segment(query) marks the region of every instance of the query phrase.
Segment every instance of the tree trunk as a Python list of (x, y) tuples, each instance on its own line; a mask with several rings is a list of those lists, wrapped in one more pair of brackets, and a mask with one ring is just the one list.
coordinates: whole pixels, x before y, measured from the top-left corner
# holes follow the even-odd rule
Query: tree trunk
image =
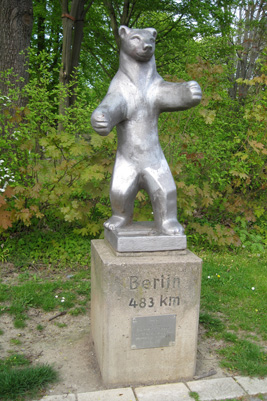
[[(60, 81), (67, 90), (67, 95), (63, 96), (60, 102), (59, 113), (63, 116), (66, 109), (75, 102), (76, 96), (75, 97), (76, 77), (76, 72), (79, 62), (81, 47), (83, 36), (84, 19), (87, 12), (93, 3), (93, 0), (72, 0), (70, 12), (69, 13), (68, 0), (61, 0), (62, 10), (63, 36), (62, 61), (62, 67), (60, 73)], [(71, 83), (71, 86), (67, 86)]]
[(46, 49), (45, 36), (45, 25), (46, 5), (46, 0), (39, 0), (40, 6), (42, 8), (42, 12), (38, 15), (37, 22), (37, 44), (38, 54), (39, 54)]
[[(29, 79), (26, 66), (25, 66), (27, 59), (27, 49), (30, 44), (33, 20), (33, 11), (32, 0), (0, 0), (0, 71), (3, 72), (13, 68), (13, 72), (17, 75), (18, 78), (24, 78), (23, 82), (20, 81), (16, 82), (16, 77), (10, 77), (9, 79), (13, 85), (20, 89), (27, 83)], [(0, 91), (7, 96), (9, 87), (6, 83), (0, 81)], [(19, 95), (19, 106), (25, 105), (25, 100)]]
[(257, 66), (256, 61), (261, 55), (267, 43), (267, 32), (266, 5), (265, 0), (249, 0), (251, 1), (246, 1), (239, 6), (239, 13), (237, 22), (238, 26), (235, 39), (233, 41), (237, 48), (236, 51), (236, 55), (234, 60), (235, 72), (230, 78), (230, 81), (234, 84), (229, 90), (230, 97), (234, 99), (238, 98), (239, 101), (243, 102), (247, 96), (249, 88), (249, 86), (243, 83), (237, 83), (236, 80), (240, 78), (244, 80), (249, 80), (253, 78), (256, 72)]

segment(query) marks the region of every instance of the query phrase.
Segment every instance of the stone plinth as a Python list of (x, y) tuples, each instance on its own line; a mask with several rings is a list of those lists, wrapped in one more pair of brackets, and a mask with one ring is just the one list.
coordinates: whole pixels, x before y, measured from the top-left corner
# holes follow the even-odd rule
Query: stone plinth
[(113, 231), (111, 231), (105, 228), (105, 238), (111, 245), (113, 249), (119, 252), (148, 252), (176, 250), (182, 250), (186, 249), (187, 245), (186, 235), (183, 234), (170, 236), (158, 233), (155, 229), (154, 222), (134, 222), (129, 226)]
[(186, 380), (192, 379), (195, 373), (201, 278), (201, 269), (202, 261), (188, 250), (178, 251), (130, 253), (115, 253), (107, 242), (103, 240), (93, 240), (92, 245), (92, 290), (91, 313), (92, 336), (99, 365), (104, 383), (108, 385), (124, 385)]

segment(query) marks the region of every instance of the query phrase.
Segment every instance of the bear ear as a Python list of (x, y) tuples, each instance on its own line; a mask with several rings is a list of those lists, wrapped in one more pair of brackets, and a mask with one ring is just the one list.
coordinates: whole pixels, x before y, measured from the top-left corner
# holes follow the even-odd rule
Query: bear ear
[(154, 38), (156, 38), (157, 34), (157, 33), (156, 29), (152, 28), (146, 28), (146, 30), (147, 30), (151, 33)]
[(120, 36), (120, 37), (124, 37), (125, 35), (129, 34), (131, 29), (126, 26), (122, 25), (121, 27), (120, 25), (118, 32)]

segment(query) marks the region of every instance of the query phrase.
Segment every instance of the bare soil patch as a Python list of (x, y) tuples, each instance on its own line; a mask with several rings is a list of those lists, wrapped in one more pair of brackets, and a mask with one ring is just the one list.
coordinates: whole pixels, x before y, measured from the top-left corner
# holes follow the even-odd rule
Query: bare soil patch
[[(7, 356), (12, 352), (22, 353), (26, 356), (34, 363), (47, 363), (52, 365), (59, 371), (60, 377), (60, 381), (47, 390), (46, 395), (87, 392), (101, 390), (107, 388), (102, 384), (101, 376), (95, 354), (93, 345), (90, 334), (90, 309), (88, 308), (86, 314), (82, 315), (74, 316), (67, 313), (52, 320), (48, 320), (57, 315), (59, 311), (47, 312), (36, 309), (30, 309), (28, 312), (27, 328), (19, 329), (14, 328), (13, 319), (8, 313), (0, 316), (0, 329), (4, 330), (0, 338), (0, 353), (2, 359)], [(197, 359), (196, 376), (201, 378), (213, 369), (217, 372), (211, 377), (225, 377), (230, 375), (227, 371), (219, 367), (219, 358), (215, 351), (223, 347), (223, 342), (219, 342), (211, 338), (206, 338), (204, 328), (200, 326), (199, 331), (199, 335)], [(1, 275), (4, 282), (13, 283), (17, 283), (17, 274), (12, 268), (8, 267)], [(43, 272), (41, 275), (48, 277), (47, 272)], [(44, 330), (38, 330), (37, 326), (42, 326)], [(67, 274), (65, 270), (64, 274), (65, 278)], [(59, 271), (55, 274), (59, 275)]]
[[(72, 316), (68, 314), (59, 317), (51, 321), (48, 320), (57, 314), (56, 312), (44, 312), (39, 310), (31, 309), (29, 313), (30, 318), (27, 322), (27, 327), (23, 329), (15, 329), (13, 323), (12, 317), (6, 314), (1, 316), (1, 327), (4, 331), (4, 334), (0, 336), (0, 349), (1, 357), (8, 356), (10, 351), (25, 354), (33, 363), (48, 363), (53, 365), (60, 373), (60, 381), (47, 391), (48, 395), (55, 394), (76, 393), (94, 391), (105, 389), (101, 381), (101, 377), (90, 336), (90, 326), (89, 309), (87, 315)], [(222, 347), (222, 343), (218, 342), (210, 338), (205, 338), (202, 328), (200, 326), (199, 335), (196, 376), (200, 377), (214, 369), (217, 373), (211, 377), (221, 377), (230, 376), (227, 372), (219, 367), (219, 359), (216, 354), (216, 350)], [(13, 343), (12, 339), (20, 340), (21, 344), (18, 345)], [(41, 332), (37, 329), (37, 325), (42, 325), (44, 328)], [(57, 324), (67, 325), (59, 328)]]

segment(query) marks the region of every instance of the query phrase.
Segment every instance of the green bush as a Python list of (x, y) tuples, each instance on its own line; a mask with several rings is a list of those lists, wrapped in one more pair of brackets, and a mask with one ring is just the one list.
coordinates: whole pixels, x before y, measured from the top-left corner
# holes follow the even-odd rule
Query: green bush
[[(159, 129), (162, 146), (170, 165), (177, 187), (178, 218), (185, 226), (190, 243), (201, 246), (209, 244), (212, 248), (227, 246), (242, 246), (250, 249), (254, 252), (261, 251), (267, 242), (266, 198), (267, 192), (267, 144), (264, 132), (266, 121), (266, 78), (264, 74), (266, 66), (262, 66), (263, 74), (245, 83), (251, 87), (246, 103), (231, 100), (228, 95), (228, 73), (223, 66), (213, 64), (199, 59), (197, 63), (189, 65), (181, 77), (186, 80), (197, 79), (203, 90), (203, 98), (200, 106), (184, 112), (164, 114), (160, 117)], [(17, 92), (10, 86), (10, 96), (0, 98), (2, 135), (0, 141), (2, 151), (0, 163), (0, 231), (17, 232), (30, 226), (60, 231), (60, 227), (74, 230), (78, 235), (101, 236), (103, 223), (111, 214), (108, 195), (110, 178), (115, 157), (116, 141), (113, 131), (108, 137), (101, 137), (92, 130), (90, 123), (90, 114), (100, 101), (92, 88), (77, 88), (77, 102), (62, 114), (58, 114), (58, 106), (69, 90), (59, 85), (51, 87), (51, 73), (42, 61), (39, 71), (30, 71), (31, 77), (30, 83), (25, 86), (23, 94), (29, 100), (25, 108), (16, 108)], [(146, 194), (139, 192), (136, 202), (135, 218), (141, 220), (151, 220), (153, 216), (150, 202)], [(3, 246), (0, 250), (0, 260), (7, 261), (10, 253)], [(41, 54), (43, 62), (47, 56)], [(167, 79), (178, 80), (175, 76)], [(7, 74), (1, 79), (9, 79)]]

